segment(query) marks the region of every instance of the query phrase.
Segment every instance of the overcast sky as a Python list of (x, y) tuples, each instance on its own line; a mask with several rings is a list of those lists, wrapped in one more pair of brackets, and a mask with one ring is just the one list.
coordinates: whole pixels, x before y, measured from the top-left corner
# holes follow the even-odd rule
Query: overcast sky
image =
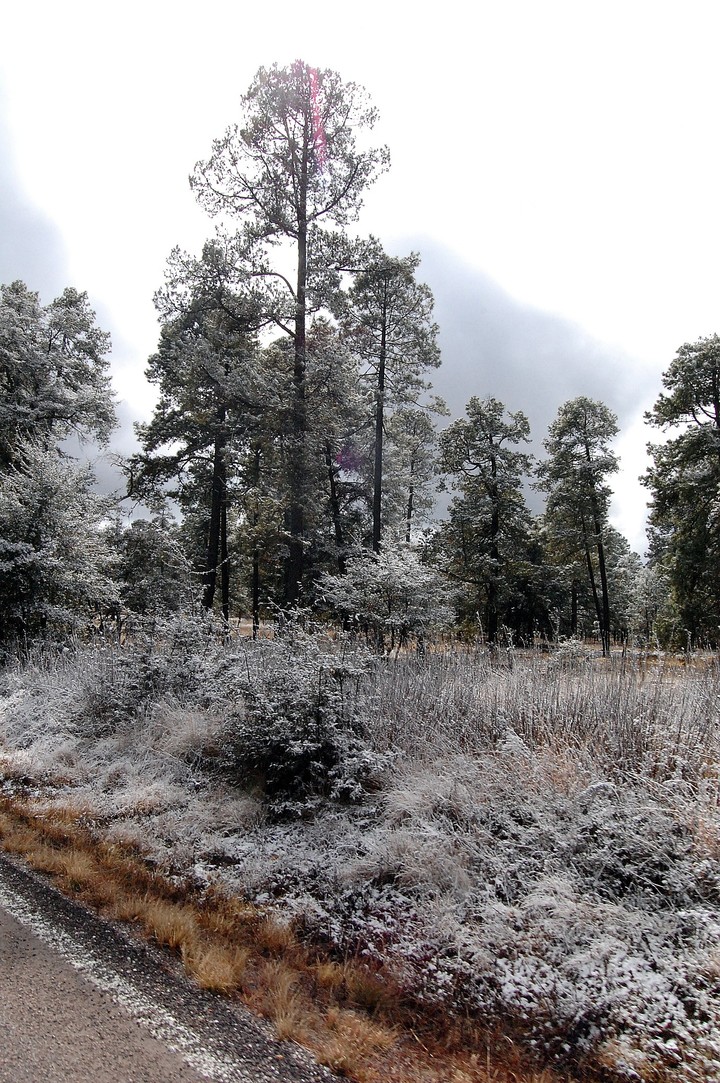
[(368, 194), (361, 225), (399, 255), (417, 249), (423, 258), (420, 273), (434, 291), (444, 359), (434, 383), (457, 416), (471, 395), (493, 395), (528, 414), (538, 447), (560, 403), (583, 393), (604, 400), (618, 413), (622, 431), (614, 522), (642, 551), (645, 492), (637, 483), (650, 433), (641, 418), (660, 390), (660, 377), (681, 344), (720, 330), (720, 224), (717, 60), (720, 6), (714, 2), (511, 0), (446, 1), (427, 12), (414, 3), (373, 0), (345, 5), (317, 0), (250, 5), (222, 0), (192, 6), (155, 0), (109, 4), (26, 0), (4, 10), (0, 48), (0, 282), (22, 278), (48, 302), (68, 284), (88, 291), (102, 327), (112, 332), (114, 374), (125, 424), (148, 415), (154, 397), (141, 374), (158, 338), (152, 295), (162, 282), (165, 259), (175, 243), (195, 251), (214, 228), (194, 204), (186, 177), (237, 114), (237, 103), (259, 66), (302, 59), (366, 86), (381, 114), (375, 136), (390, 147), (393, 167)]

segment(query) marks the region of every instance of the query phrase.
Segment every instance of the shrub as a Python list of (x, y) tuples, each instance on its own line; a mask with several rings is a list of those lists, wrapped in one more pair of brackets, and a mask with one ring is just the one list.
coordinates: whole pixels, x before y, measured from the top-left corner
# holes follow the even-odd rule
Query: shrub
[(391, 756), (375, 753), (366, 742), (360, 716), (365, 703), (359, 684), (368, 659), (357, 652), (350, 657), (324, 650), (315, 638), (294, 635), (292, 643), (282, 640), (260, 642), (247, 647), (243, 657), (235, 660), (231, 681), (240, 701), (226, 721), (224, 767), (238, 784), (260, 788), (272, 811), (283, 817), (297, 815), (322, 798), (357, 802), (368, 788), (372, 788)]

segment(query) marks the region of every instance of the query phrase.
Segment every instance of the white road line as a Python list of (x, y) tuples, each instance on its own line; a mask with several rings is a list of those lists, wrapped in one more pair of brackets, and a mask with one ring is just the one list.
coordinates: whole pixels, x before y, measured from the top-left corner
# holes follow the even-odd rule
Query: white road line
[(52, 927), (41, 914), (16, 893), (0, 885), (0, 904), (12, 917), (45, 943), (56, 950), (80, 973), (100, 990), (107, 994), (155, 1037), (181, 1056), (187, 1065), (209, 1080), (221, 1083), (243, 1083), (248, 1077), (238, 1063), (224, 1055), (209, 1052), (198, 1035), (178, 1020), (166, 1009), (151, 1000), (126, 979), (109, 968), (67, 934)]

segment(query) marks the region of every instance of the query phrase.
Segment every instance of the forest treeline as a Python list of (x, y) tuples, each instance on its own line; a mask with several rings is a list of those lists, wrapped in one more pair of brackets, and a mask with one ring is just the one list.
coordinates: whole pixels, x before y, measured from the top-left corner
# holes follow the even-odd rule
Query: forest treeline
[[(649, 558), (644, 563), (608, 520), (618, 420), (604, 403), (582, 396), (560, 405), (537, 461), (527, 452), (530, 435), (526, 414), (489, 396), (472, 395), (463, 417), (448, 423), (446, 405), (432, 393), (430, 375), (440, 362), (431, 290), (419, 279), (419, 255), (390, 256), (376, 237), (360, 238), (352, 231), (365, 191), (389, 165), (388, 149), (369, 145), (376, 114), (362, 88), (300, 63), (260, 70), (241, 102), (241, 119), (218, 139), (190, 176), (192, 189), (216, 227), (199, 255), (173, 250), (155, 301), (162, 330), (146, 376), (159, 395), (151, 421), (137, 427), (141, 450), (123, 463), (128, 491), (121, 498), (97, 495), (91, 471), (67, 455), (70, 435), (107, 445), (116, 421), (108, 365), (110, 344), (84, 294), (70, 288), (48, 306), (21, 281), (2, 287), (0, 330), (0, 639), (6, 648), (60, 635), (122, 611), (147, 617), (197, 604), (230, 620), (289, 619), (307, 609), (358, 630), (383, 647), (444, 624), (497, 645), (596, 635), (604, 651), (629, 638), (670, 647), (717, 644), (720, 613), (720, 340), (717, 335), (682, 346), (663, 376), (663, 389), (646, 419), (657, 433), (645, 479), (650, 501)], [(436, 523), (433, 514), (439, 488), (451, 491), (447, 517)], [(531, 485), (546, 496), (542, 515), (531, 514), (525, 499)]]

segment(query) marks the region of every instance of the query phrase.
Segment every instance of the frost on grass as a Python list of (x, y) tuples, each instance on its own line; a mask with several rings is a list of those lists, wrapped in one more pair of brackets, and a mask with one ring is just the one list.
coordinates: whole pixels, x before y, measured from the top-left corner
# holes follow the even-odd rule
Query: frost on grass
[(39, 661), (4, 674), (0, 710), (1, 769), (9, 785), (33, 785), (39, 802), (81, 805), (112, 838), (133, 842), (166, 871), (221, 884), (277, 909), (328, 945), (389, 965), (413, 995), (451, 1011), (497, 1021), (553, 1062), (570, 1068), (585, 1059), (618, 1080), (644, 1079), (659, 1065), (684, 1081), (720, 1079), (720, 828), (717, 742), (720, 688), (717, 669), (675, 671), (627, 664), (600, 667), (589, 657), (529, 660), (460, 654), (374, 661), (318, 638), (296, 634), (293, 641), (224, 644), (201, 619), (190, 627), (178, 624), (126, 651), (101, 648)]

